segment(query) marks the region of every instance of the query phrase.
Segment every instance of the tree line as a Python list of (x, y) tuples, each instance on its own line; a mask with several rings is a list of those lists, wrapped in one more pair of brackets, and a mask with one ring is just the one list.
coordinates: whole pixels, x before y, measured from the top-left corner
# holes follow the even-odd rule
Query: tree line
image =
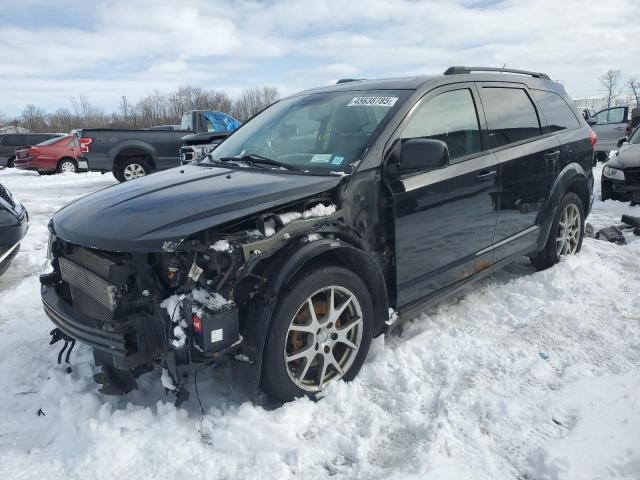
[(155, 91), (135, 102), (130, 101), (125, 95), (121, 97), (116, 111), (108, 113), (102, 108), (91, 102), (87, 96), (83, 95), (70, 99), (70, 107), (61, 107), (53, 112), (48, 112), (42, 108), (33, 104), (27, 105), (18, 118), (8, 118), (0, 113), (0, 127), (9, 125), (20, 126), (34, 132), (67, 132), (79, 128), (146, 128), (157, 125), (178, 125), (184, 112), (191, 110), (212, 110), (225, 112), (243, 122), (279, 99), (280, 95), (277, 87), (267, 86), (258, 86), (244, 89), (235, 99), (223, 91), (189, 86), (183, 86), (170, 93)]

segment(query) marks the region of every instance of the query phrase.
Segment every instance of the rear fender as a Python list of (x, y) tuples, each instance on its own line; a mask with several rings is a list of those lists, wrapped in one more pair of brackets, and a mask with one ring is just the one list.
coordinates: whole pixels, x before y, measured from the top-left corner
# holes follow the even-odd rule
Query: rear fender
[(583, 203), (585, 210), (585, 214), (588, 213), (590, 202), (591, 193), (593, 189), (592, 178), (591, 182), (587, 173), (578, 163), (570, 163), (560, 172), (555, 181), (550, 194), (540, 214), (537, 222), (540, 227), (540, 233), (537, 245), (538, 251), (542, 249), (546, 243), (554, 219), (556, 214), (556, 210), (562, 199), (567, 192), (572, 191), (579, 195)]
[(146, 142), (138, 140), (124, 140), (117, 143), (109, 150), (108, 156), (114, 160), (114, 165), (117, 158), (122, 155), (147, 155), (154, 159), (158, 156), (155, 148), (150, 144)]

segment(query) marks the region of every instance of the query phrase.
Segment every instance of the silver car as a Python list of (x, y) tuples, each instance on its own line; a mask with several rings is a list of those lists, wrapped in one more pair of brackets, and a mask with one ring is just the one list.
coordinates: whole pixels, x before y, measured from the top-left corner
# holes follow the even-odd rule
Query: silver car
[(587, 120), (598, 137), (595, 149), (598, 160), (604, 161), (607, 159), (609, 151), (618, 149), (617, 143), (620, 138), (630, 133), (628, 120), (629, 110), (629, 106), (616, 106), (601, 110), (595, 114), (592, 118)]

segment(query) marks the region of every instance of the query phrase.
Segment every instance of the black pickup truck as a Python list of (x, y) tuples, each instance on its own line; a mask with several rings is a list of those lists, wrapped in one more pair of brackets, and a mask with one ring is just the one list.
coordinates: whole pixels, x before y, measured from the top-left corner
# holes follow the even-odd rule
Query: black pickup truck
[(80, 129), (75, 132), (80, 139), (81, 149), (90, 171), (112, 172), (118, 181), (122, 182), (141, 177), (156, 170), (162, 170), (180, 165), (180, 147), (184, 136), (199, 133), (213, 132), (227, 135), (239, 127), (241, 123), (224, 112), (194, 110), (183, 113), (180, 130), (154, 129), (129, 130), (125, 129)]

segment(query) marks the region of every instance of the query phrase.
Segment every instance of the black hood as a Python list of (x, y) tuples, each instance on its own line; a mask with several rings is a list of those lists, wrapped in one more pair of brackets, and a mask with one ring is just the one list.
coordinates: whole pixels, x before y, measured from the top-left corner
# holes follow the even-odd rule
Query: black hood
[(206, 167), (191, 164), (162, 172), (104, 189), (73, 202), (56, 213), (53, 218), (53, 229), (59, 237), (74, 244), (110, 251), (161, 251), (170, 243), (178, 242), (195, 233), (252, 214), (267, 210), (329, 190), (340, 183), (341, 177), (318, 176), (293, 174), (270, 170)]
[(620, 148), (615, 156), (608, 161), (608, 165), (615, 168), (621, 168), (621, 169), (633, 167), (640, 167), (640, 144), (624, 144)]

